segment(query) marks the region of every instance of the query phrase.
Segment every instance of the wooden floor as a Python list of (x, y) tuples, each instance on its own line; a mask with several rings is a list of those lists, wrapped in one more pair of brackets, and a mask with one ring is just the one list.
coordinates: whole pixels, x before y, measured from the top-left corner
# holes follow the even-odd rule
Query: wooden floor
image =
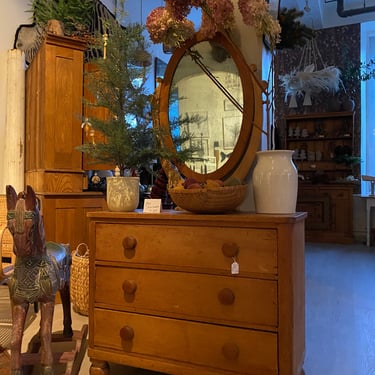
[[(306, 352), (305, 369), (306, 375), (375, 375), (375, 247), (368, 248), (363, 245), (346, 245), (306, 244)], [(155, 372), (124, 367), (116, 365), (111, 365), (111, 375), (155, 375)], [(86, 356), (82, 365), (80, 374), (85, 375), (89, 373), (90, 362)], [(57, 305), (54, 324), (61, 330), (61, 311)], [(74, 320), (76, 328), (87, 321), (86, 317), (75, 315)], [(25, 342), (31, 333), (31, 327), (26, 331)]]
[(306, 245), (306, 354), (305, 367), (306, 375), (375, 375), (375, 247), (368, 248), (363, 245), (310, 245)]

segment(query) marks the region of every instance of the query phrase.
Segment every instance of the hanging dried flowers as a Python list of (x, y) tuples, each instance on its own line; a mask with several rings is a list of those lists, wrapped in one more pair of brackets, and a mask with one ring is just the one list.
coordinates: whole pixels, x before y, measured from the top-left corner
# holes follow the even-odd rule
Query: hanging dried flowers
[(238, 6), (244, 22), (246, 25), (254, 27), (256, 30), (258, 35), (265, 35), (268, 37), (271, 49), (274, 49), (276, 45), (280, 40), (281, 28), (279, 22), (273, 18), (269, 11), (269, 5), (266, 1), (262, 0), (238, 0)]
[[(183, 42), (191, 38), (194, 32), (194, 24), (186, 18), (193, 7), (202, 9), (202, 22), (200, 30), (202, 37), (209, 38), (213, 36), (217, 31), (230, 29), (234, 24), (234, 6), (232, 0), (165, 0), (165, 7), (159, 7), (151, 11), (146, 21), (146, 27), (149, 32), (151, 40), (155, 43), (162, 43), (168, 47), (177, 47)], [(270, 42), (272, 49), (280, 40), (280, 36), (281, 30), (279, 22), (273, 18), (269, 12), (269, 5), (266, 0), (238, 0), (238, 6), (244, 22), (246, 25), (254, 27), (259, 35), (266, 35)]]
[(169, 10), (163, 7), (158, 7), (151, 11), (146, 20), (146, 25), (153, 43), (162, 43), (169, 47), (178, 46), (182, 42), (192, 37), (194, 33), (194, 23), (185, 18), (179, 19), (175, 18)]

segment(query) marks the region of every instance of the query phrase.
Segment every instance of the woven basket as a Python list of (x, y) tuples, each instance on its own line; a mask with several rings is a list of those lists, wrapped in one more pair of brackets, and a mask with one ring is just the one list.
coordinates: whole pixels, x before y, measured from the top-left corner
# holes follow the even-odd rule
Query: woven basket
[(73, 306), (73, 310), (79, 314), (87, 316), (89, 308), (89, 251), (88, 247), (86, 243), (80, 243), (76, 248), (73, 254), (72, 259), (71, 274), (70, 285), (70, 289), (71, 301)]
[(233, 186), (228, 186), (205, 189), (207, 188), (197, 189), (169, 189), (168, 191), (174, 203), (179, 207), (188, 211), (196, 213), (222, 213), (235, 210), (238, 205), (242, 203), (246, 196), (247, 192), (247, 185), (237, 185)]
[[(13, 240), (11, 234), (7, 231), (5, 231), (3, 236), (2, 243), (2, 251), (1, 256), (5, 258), (12, 258), (13, 254)], [(0, 195), (0, 230), (6, 227), (7, 223), (7, 214), (6, 199), (6, 195)]]

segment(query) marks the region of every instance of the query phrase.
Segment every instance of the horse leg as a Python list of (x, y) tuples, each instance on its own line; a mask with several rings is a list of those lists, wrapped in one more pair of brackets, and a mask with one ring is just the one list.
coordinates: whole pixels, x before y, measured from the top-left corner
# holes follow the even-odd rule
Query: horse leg
[(13, 320), (12, 333), (10, 346), (11, 352), (11, 375), (22, 375), (22, 362), (21, 358), (22, 340), (24, 328), (25, 321), (29, 306), (29, 303), (25, 302), (20, 304), (16, 304), (12, 302), (12, 322)]
[(51, 341), (52, 339), (52, 326), (55, 302), (54, 301), (42, 302), (41, 305), (40, 337), (41, 343), (41, 348), (40, 352), (41, 356), (41, 375), (53, 375), (53, 357)]
[(69, 282), (65, 282), (64, 286), (59, 290), (60, 295), (62, 303), (63, 311), (63, 336), (66, 337), (72, 337), (73, 335), (72, 325), (71, 310), (70, 289)]

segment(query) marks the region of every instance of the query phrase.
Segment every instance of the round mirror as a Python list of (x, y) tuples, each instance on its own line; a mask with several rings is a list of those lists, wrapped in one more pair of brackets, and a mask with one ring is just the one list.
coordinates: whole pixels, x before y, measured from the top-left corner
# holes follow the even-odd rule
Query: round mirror
[[(159, 124), (168, 130), (164, 140), (167, 147), (177, 149), (189, 148), (192, 152), (192, 159), (183, 164), (177, 164), (182, 175), (203, 181), (209, 178), (214, 179), (226, 179), (235, 174), (242, 179), (246, 176), (246, 171), (239, 176), (235, 172), (239, 167), (245, 155), (249, 158), (250, 166), (255, 156), (248, 155), (248, 149), (254, 126), (255, 103), (253, 82), (251, 73), (241, 53), (231, 40), (219, 32), (212, 40), (199, 40), (199, 35), (174, 52), (167, 66), (164, 78), (160, 84), (159, 113)], [(185, 142), (177, 145), (173, 139), (187, 138)]]

